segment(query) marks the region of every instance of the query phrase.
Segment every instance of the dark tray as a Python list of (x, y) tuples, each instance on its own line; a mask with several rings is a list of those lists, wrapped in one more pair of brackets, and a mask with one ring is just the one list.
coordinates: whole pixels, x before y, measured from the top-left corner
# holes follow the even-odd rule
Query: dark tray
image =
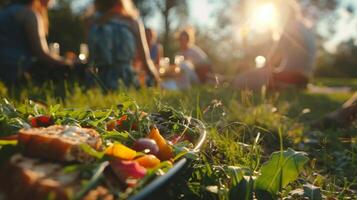
[[(148, 199), (150, 195), (157, 191), (161, 188), (167, 183), (175, 177), (178, 173), (182, 171), (189, 162), (190, 160), (184, 157), (177, 161), (172, 168), (164, 175), (158, 177), (151, 182), (147, 185), (141, 190), (137, 193), (130, 197), (129, 200), (139, 200)], [(196, 119), (192, 119), (192, 124), (196, 126), (200, 131), (200, 136), (197, 141), (194, 148), (190, 151), (193, 153), (198, 153), (200, 150), (206, 139), (207, 133), (206, 129), (203, 123), (200, 121)]]

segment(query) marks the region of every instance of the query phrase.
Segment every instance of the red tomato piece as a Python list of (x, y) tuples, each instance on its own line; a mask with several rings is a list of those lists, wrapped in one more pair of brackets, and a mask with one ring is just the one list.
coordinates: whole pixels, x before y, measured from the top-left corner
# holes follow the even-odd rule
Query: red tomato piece
[(30, 119), (30, 123), (32, 127), (47, 127), (53, 125), (54, 125), (54, 121), (51, 116), (40, 115), (42, 116), (37, 116)]

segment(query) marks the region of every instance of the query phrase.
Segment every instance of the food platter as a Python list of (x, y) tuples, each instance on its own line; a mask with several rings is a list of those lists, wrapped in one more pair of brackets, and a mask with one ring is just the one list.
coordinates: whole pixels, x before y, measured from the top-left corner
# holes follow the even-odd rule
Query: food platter
[[(131, 197), (130, 196), (130, 200), (140, 200), (144, 199), (148, 197), (155, 191), (159, 190), (161, 186), (168, 182), (184, 168), (187, 163), (188, 165), (189, 159), (184, 157), (177, 162), (175, 163), (174, 167), (169, 170), (164, 176), (159, 177), (148, 185), (142, 190), (137, 194)], [(207, 134), (206, 129), (203, 123), (197, 119), (193, 119), (193, 120), (197, 127), (201, 130), (200, 135), (198, 139), (194, 149), (192, 149), (192, 153), (198, 153), (200, 150), (206, 139)]]
[[(153, 114), (129, 111), (112, 114), (101, 118), (94, 118), (100, 122), (97, 127), (91, 126), (87, 128), (88, 122), (72, 126), (60, 124), (68, 121), (64, 116), (57, 113), (47, 117), (43, 115), (34, 116), (22, 113), (15, 114), (26, 128), (21, 129), (15, 134), (0, 138), (0, 160), (4, 161), (0, 166), (0, 190), (0, 199), (22, 199), (26, 196), (18, 196), (19, 193), (29, 194), (29, 191), (36, 190), (34, 199), (43, 199), (54, 193), (54, 199), (87, 199), (92, 193), (96, 194), (105, 191), (105, 195), (115, 199), (121, 199), (140, 200), (150, 198), (150, 195), (157, 191), (171, 180), (188, 165), (199, 152), (206, 139), (206, 129), (203, 123), (196, 119), (166, 110), (165, 111)], [(6, 154), (4, 146), (9, 147), (15, 149), (13, 155), (3, 158)], [(148, 144), (148, 140), (152, 140), (158, 147), (159, 151), (155, 153)], [(146, 124), (150, 124), (150, 128), (146, 131), (140, 127)], [(61, 188), (71, 189), (72, 193), (67, 194), (67, 190)], [(145, 149), (140, 149), (140, 145), (144, 145)], [(135, 116), (140, 116), (132, 123)], [(65, 173), (73, 173), (76, 174), (72, 176)], [(58, 171), (51, 171), (51, 167)], [(10, 180), (6, 184), (4, 180)], [(37, 163), (32, 165), (27, 163)], [(49, 186), (49, 182), (54, 183)], [(65, 182), (62, 181), (67, 177)]]

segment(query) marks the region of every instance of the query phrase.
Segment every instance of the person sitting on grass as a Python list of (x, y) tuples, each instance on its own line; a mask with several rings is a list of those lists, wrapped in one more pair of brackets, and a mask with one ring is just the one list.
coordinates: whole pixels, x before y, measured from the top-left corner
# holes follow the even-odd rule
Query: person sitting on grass
[(50, 1), (48, 0), (10, 0), (11, 3), (2, 10), (0, 10), (0, 80), (9, 86), (17, 84), (23, 80), (26, 74), (30, 74), (35, 79), (39, 81), (43, 81), (49, 76), (58, 76), (57, 70), (61, 71), (74, 64), (72, 61), (56, 56), (50, 54), (46, 38), (48, 31), (49, 22), (48, 21), (47, 11)]
[[(275, 89), (282, 89), (294, 86), (292, 87), (304, 88), (306, 87), (313, 73), (316, 52), (315, 39), (314, 34), (310, 28), (308, 22), (303, 18), (300, 7), (296, 1), (292, 0), (286, 0), (276, 4), (280, 11), (281, 17), (285, 21), (285, 25), (279, 41), (272, 49), (271, 55), (268, 55), (268, 64), (263, 68), (255, 69), (241, 74), (235, 78), (232, 84), (236, 89), (246, 89), (259, 90), (264, 86)], [(280, 65), (276, 66), (272, 65), (273, 58), (281, 57)]]
[(152, 60), (156, 66), (158, 66), (161, 58), (163, 57), (163, 49), (162, 45), (158, 42), (157, 37), (157, 33), (151, 28), (146, 28), (145, 31), (146, 36), (150, 52), (150, 55)]
[(89, 34), (89, 45), (90, 61), (94, 66), (98, 68), (98, 74), (101, 81), (106, 89), (115, 90), (119, 88), (119, 82), (123, 82), (126, 87), (132, 86), (138, 88), (139, 86), (139, 82), (133, 68), (133, 63), (136, 58), (140, 59), (143, 64), (145, 70), (150, 77), (154, 80), (159, 81), (159, 76), (158, 72), (150, 58), (150, 54), (145, 35), (145, 31), (142, 23), (139, 17), (139, 12), (134, 6), (131, 0), (95, 0), (95, 7), (98, 14), (91, 27)]
[(178, 39), (180, 49), (179, 50), (176, 55), (183, 56), (185, 60), (190, 62), (193, 64), (194, 70), (198, 78), (201, 83), (206, 83), (209, 79), (212, 74), (212, 66), (210, 62), (206, 53), (200, 48), (195, 44), (195, 32), (193, 28), (189, 27), (190, 28), (186, 28), (179, 32)]

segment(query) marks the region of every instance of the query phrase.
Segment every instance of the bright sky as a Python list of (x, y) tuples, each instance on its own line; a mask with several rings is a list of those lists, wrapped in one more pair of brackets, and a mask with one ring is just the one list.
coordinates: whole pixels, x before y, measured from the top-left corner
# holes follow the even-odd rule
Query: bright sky
[[(215, 5), (211, 3), (209, 3), (209, 0), (188, 0), (189, 6), (189, 15), (188, 24), (181, 24), (184, 25), (191, 25), (208, 26), (213, 25), (214, 21), (212, 19), (211, 15), (212, 13), (215, 9)], [(147, 25), (157, 30), (159, 30), (163, 28), (162, 19), (161, 19), (159, 14), (156, 14), (148, 23)]]
[[(210, 25), (213, 21), (214, 20), (210, 20), (210, 16), (213, 11), (214, 11), (215, 7), (215, 5), (211, 3), (209, 3), (209, 0), (188, 0), (189, 6), (189, 13), (190, 15), (189, 19), (189, 23), (200, 25)], [(159, 29), (162, 27), (160, 19), (160, 16), (154, 16), (152, 20), (149, 22), (149, 26), (153, 27), (154, 28)], [(82, 8), (89, 4), (89, 3), (93, 1), (94, 0), (77, 0), (73, 2), (73, 6), (76, 8)]]
[(335, 52), (337, 47), (341, 42), (345, 42), (351, 39), (354, 39), (356, 45), (357, 43), (357, 13), (352, 13), (347, 10), (347, 8), (352, 7), (356, 9), (357, 12), (357, 1), (355, 0), (340, 0), (339, 7), (340, 7), (336, 12), (336, 13), (340, 18), (340, 19), (335, 25), (336, 32), (335, 36), (330, 39), (325, 45), (326, 49), (331, 52)]
[[(351, 39), (355, 39), (357, 46), (357, 12), (353, 13), (348, 12), (346, 8), (351, 7), (357, 8), (357, 0), (339, 0), (339, 8), (336, 12), (340, 19), (339, 21), (334, 24), (337, 32), (325, 45), (325, 48), (331, 52), (335, 51), (337, 46), (342, 42), (347, 41)], [(189, 22), (191, 24), (203, 26), (209, 26), (214, 24), (214, 20), (212, 20), (211, 14), (215, 9), (217, 5), (216, 5), (208, 0), (188, 0), (189, 4), (189, 15), (190, 13)], [(159, 30), (163, 27), (161, 19), (159, 15), (155, 15), (149, 22), (148, 25), (153, 28)], [(77, 0), (73, 3), (75, 7), (83, 7), (87, 5), (93, 0)], [(326, 24), (325, 26), (320, 26), (320, 31), (324, 32), (330, 24)]]
[(211, 3), (209, 3), (209, 0), (191, 0), (190, 3), (190, 20), (197, 23), (201, 25), (210, 25), (210, 22), (211, 24), (213, 20), (211, 20), (211, 15), (215, 8), (215, 5)]

